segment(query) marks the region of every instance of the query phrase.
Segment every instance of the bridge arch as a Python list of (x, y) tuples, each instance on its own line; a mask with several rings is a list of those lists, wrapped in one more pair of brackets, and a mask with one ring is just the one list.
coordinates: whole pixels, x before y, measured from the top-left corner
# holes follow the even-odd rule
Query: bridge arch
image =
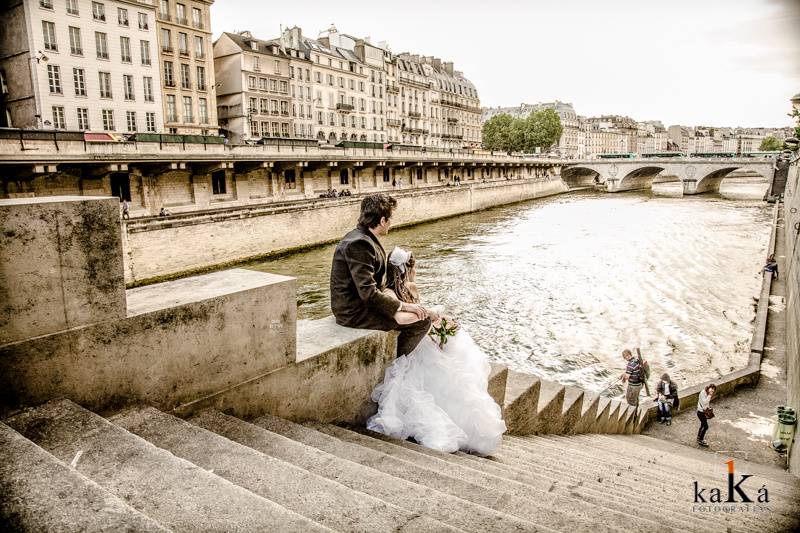
[(561, 179), (571, 188), (591, 186), (597, 183), (601, 183), (605, 180), (598, 171), (586, 166), (569, 166), (561, 169)]
[(767, 165), (755, 167), (731, 165), (713, 170), (697, 177), (692, 193), (699, 194), (707, 192), (718, 191), (723, 180), (734, 171), (739, 170), (746, 170), (758, 173), (759, 175), (768, 180), (771, 178), (771, 172)]
[(644, 165), (629, 172), (622, 176), (616, 184), (614, 191), (625, 191), (652, 188), (653, 181), (666, 167), (654, 165)]

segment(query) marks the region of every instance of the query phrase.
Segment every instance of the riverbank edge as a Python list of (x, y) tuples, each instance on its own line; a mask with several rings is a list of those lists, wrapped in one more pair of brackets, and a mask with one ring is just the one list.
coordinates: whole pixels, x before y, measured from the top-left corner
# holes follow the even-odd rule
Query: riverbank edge
[[(215, 214), (198, 214), (177, 222), (147, 220), (147, 229), (136, 221), (124, 224), (126, 289), (130, 289), (240, 266), (253, 262), (277, 258), (311, 250), (337, 242), (355, 223), (362, 195), (332, 201), (319, 199), (301, 200), (293, 204), (274, 207), (268, 211), (261, 209), (242, 209), (238, 216), (227, 215), (223, 220), (218, 220)], [(334, 236), (319, 238), (312, 237), (312, 242), (280, 247), (263, 252), (243, 255), (227, 261), (213, 261), (196, 267), (184, 268), (171, 272), (138, 278), (134, 274), (137, 262), (133, 257), (135, 251), (131, 249), (131, 240), (138, 234), (170, 230), (179, 230), (200, 225), (234, 223), (244, 220), (283, 215), (289, 216), (331, 208), (342, 208), (347, 212), (355, 213), (341, 231)], [(443, 197), (446, 205), (447, 196), (468, 193), (470, 197), (460, 210), (454, 201), (454, 208), (445, 208), (445, 213), (416, 217), (393, 224), (393, 229), (405, 228), (447, 219), (493, 208), (573, 192), (559, 176), (548, 179), (535, 178), (495, 181), (451, 187), (439, 187), (435, 189), (415, 189), (387, 192), (402, 202), (415, 202), (426, 197)], [(497, 201), (475, 201), (471, 198), (477, 190), (481, 192), (502, 189), (510, 192), (521, 187), (533, 187), (532, 193), (527, 194), (522, 191), (510, 198), (502, 193), (497, 194)], [(402, 204), (396, 211), (401, 212)]]
[[(750, 342), (751, 349), (748, 361), (746, 366), (717, 378), (706, 381), (678, 391), (680, 406), (678, 412), (682, 412), (696, 408), (699, 394), (708, 385), (715, 384), (717, 388), (716, 397), (732, 396), (740, 386), (755, 387), (758, 383), (761, 371), (761, 363), (766, 335), (769, 301), (773, 277), (771, 272), (762, 271), (762, 284), (756, 311), (754, 327)], [(776, 203), (773, 209), (767, 256), (775, 252), (778, 218), (780, 204)], [(656, 404), (643, 411), (641, 427), (643, 432), (649, 423), (657, 417), (658, 408)]]

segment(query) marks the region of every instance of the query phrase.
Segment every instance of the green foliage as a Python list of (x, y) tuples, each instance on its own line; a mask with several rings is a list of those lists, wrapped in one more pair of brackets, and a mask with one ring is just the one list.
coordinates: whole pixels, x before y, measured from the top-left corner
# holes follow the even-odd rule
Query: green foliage
[(759, 147), (759, 151), (770, 151), (781, 150), (783, 147), (783, 141), (778, 139), (773, 136), (767, 136), (761, 143)]
[(482, 136), (484, 147), (491, 150), (526, 152), (533, 153), (538, 148), (544, 150), (557, 143), (563, 132), (563, 127), (557, 113), (550, 108), (533, 112), (527, 118), (514, 118), (506, 114), (493, 117), (483, 125)]

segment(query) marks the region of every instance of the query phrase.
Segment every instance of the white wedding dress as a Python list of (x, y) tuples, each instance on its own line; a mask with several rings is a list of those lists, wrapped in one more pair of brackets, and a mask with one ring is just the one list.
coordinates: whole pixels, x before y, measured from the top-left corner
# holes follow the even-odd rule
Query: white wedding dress
[(427, 335), (409, 355), (398, 357), (386, 371), (384, 381), (376, 387), (371, 398), (379, 404), (378, 412), (367, 421), (367, 428), (399, 439), (411, 438), (426, 447), (449, 453), (461, 450), (485, 456), (499, 448), (506, 426), (501, 416), (501, 409), (487, 392), (490, 366), (485, 355), (462, 327), (444, 346), (443, 350)]

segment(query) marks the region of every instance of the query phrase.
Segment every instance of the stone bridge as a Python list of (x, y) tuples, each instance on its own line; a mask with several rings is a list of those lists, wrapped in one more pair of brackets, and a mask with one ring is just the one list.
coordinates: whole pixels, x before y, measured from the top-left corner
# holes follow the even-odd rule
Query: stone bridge
[(562, 170), (561, 175), (565, 182), (572, 187), (595, 184), (604, 184), (607, 192), (617, 192), (651, 188), (654, 181), (681, 181), (683, 186), (683, 194), (690, 195), (719, 190), (719, 185), (726, 176), (736, 170), (747, 170), (759, 173), (767, 179), (771, 179), (774, 171), (774, 161), (769, 159), (739, 158), (700, 159), (696, 158), (655, 158), (646, 159), (586, 160), (567, 164)]

